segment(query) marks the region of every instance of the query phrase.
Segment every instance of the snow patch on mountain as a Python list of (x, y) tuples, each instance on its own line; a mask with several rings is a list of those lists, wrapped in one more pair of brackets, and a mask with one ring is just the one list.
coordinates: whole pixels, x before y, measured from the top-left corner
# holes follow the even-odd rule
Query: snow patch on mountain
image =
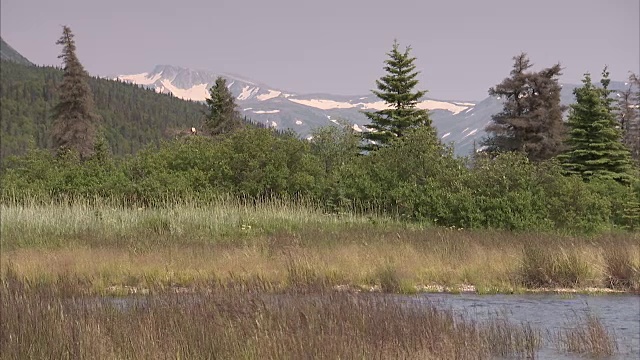
[[(360, 108), (364, 110), (382, 110), (390, 108), (389, 104), (383, 101), (369, 102), (360, 102), (356, 103), (346, 102), (324, 99), (296, 99), (290, 98), (289, 100), (295, 103), (323, 110)], [(468, 103), (454, 103), (432, 100), (425, 100), (418, 103), (417, 107), (421, 109), (432, 110), (445, 110), (449, 111), (455, 115), (470, 108), (476, 104)]]
[(338, 109), (346, 109), (353, 108), (356, 106), (353, 104), (344, 102), (340, 102), (332, 100), (316, 99), (309, 100), (299, 99), (291, 99), (287, 99), (293, 102), (299, 104), (323, 110)]
[(115, 78), (122, 81), (142, 85), (149, 85), (153, 84), (161, 78), (161, 73), (156, 74), (152, 76), (147, 72), (138, 74), (117, 76), (119, 77)]
[(257, 88), (249, 86), (244, 86), (242, 89), (241, 93), (238, 95), (237, 99), (240, 100), (246, 100), (250, 98), (253, 94), (259, 90), (259, 88)]
[(273, 114), (278, 113), (281, 111), (276, 109), (277, 110), (263, 110), (253, 111), (253, 113), (258, 114)]
[(268, 90), (270, 91), (267, 94), (263, 94), (259, 95), (256, 97), (258, 100), (263, 101), (274, 98), (280, 96), (282, 92), (274, 90)]
[(159, 82), (163, 85), (160, 87), (156, 86), (156, 90), (163, 93), (170, 92), (176, 97), (181, 98), (186, 100), (203, 101), (209, 96), (208, 91), (207, 84), (201, 84), (195, 85), (188, 89), (183, 89), (175, 87), (169, 80), (162, 80)]
[(478, 130), (479, 129), (475, 129), (471, 131), (462, 138), (464, 138), (474, 135)]

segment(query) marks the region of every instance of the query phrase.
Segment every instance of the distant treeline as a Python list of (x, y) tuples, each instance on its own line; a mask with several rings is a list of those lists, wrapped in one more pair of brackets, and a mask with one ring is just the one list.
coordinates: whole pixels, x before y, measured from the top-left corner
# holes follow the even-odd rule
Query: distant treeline
[[(162, 140), (169, 139), (192, 127), (200, 128), (206, 115), (207, 107), (201, 103), (179, 99), (171, 95), (161, 94), (138, 85), (93, 77), (88, 80), (94, 95), (96, 111), (101, 118), (99, 125), (103, 135), (114, 155), (121, 156), (135, 153), (149, 144), (159, 145)], [(60, 68), (27, 66), (8, 61), (2, 61), (0, 65), (0, 88), (1, 116), (2, 120), (0, 130), (1, 143), (0, 148), (0, 160), (10, 155), (23, 155), (31, 148), (52, 149), (50, 133), (52, 121), (52, 111), (58, 100), (58, 87), (62, 80), (63, 73)]]

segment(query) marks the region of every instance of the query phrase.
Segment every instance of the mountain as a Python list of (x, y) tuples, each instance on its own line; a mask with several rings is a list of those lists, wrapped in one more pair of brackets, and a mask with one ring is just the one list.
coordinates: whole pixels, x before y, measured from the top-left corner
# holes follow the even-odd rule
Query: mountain
[[(239, 109), (244, 115), (256, 122), (282, 130), (292, 129), (305, 138), (309, 138), (313, 129), (337, 123), (341, 118), (352, 123), (355, 131), (362, 131), (369, 121), (361, 112), (383, 109), (386, 105), (373, 95), (346, 96), (325, 94), (298, 94), (269, 86), (231, 74), (218, 74), (206, 71), (188, 69), (167, 65), (158, 65), (152, 71), (138, 74), (117, 76), (118, 80), (138, 84), (162, 93), (170, 93), (175, 97), (197, 101), (204, 101), (208, 96), (208, 90), (214, 83), (217, 76), (225, 76), (229, 89), (236, 98)], [(447, 101), (425, 98), (417, 105), (421, 108), (429, 109), (435, 125), (442, 135), (448, 134), (446, 140), (456, 143), (457, 152), (463, 154), (469, 151), (466, 146), (458, 148), (458, 143), (463, 144), (467, 138), (474, 138), (475, 131), (464, 131), (463, 124), (452, 121), (457, 115), (470, 111), (476, 106), (476, 102), (460, 101)]]
[(14, 49), (0, 37), (0, 60), (10, 61), (24, 65), (34, 65), (30, 61), (19, 53)]
[[(225, 77), (230, 90), (235, 96), (240, 109), (243, 114), (254, 121), (283, 130), (291, 129), (307, 139), (315, 128), (337, 123), (340, 118), (353, 124), (354, 131), (362, 131), (369, 122), (362, 112), (382, 109), (386, 105), (372, 94), (351, 96), (324, 94), (298, 94), (273, 87), (230, 74), (218, 74), (207, 71), (187, 69), (168, 65), (158, 65), (151, 72), (131, 75), (120, 75), (117, 79), (142, 85), (163, 93), (170, 93), (177, 97), (197, 101), (204, 101), (208, 96), (208, 90), (214, 83), (217, 76)], [(420, 108), (429, 109), (434, 125), (443, 141), (454, 145), (456, 154), (463, 156), (472, 152), (474, 141), (480, 141), (486, 134), (484, 130), (491, 120), (491, 116), (501, 111), (503, 102), (497, 97), (488, 97), (478, 102), (468, 101), (440, 100), (424, 97), (418, 105)], [(567, 105), (573, 102), (573, 89), (578, 85), (564, 84), (561, 95), (563, 104)], [(611, 89), (620, 91), (625, 89), (626, 83), (612, 82)]]

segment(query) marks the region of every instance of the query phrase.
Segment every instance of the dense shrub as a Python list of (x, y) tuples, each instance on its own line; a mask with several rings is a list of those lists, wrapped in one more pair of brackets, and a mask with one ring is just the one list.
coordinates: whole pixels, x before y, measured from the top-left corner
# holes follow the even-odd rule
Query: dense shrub
[(630, 186), (611, 181), (585, 182), (577, 177), (565, 176), (555, 161), (533, 163), (518, 153), (503, 154), (493, 158), (477, 155), (472, 162), (457, 158), (428, 129), (416, 130), (371, 154), (358, 154), (358, 140), (348, 126), (319, 129), (311, 142), (267, 129), (250, 128), (221, 137), (188, 136), (145, 149), (135, 156), (113, 159), (106, 150), (98, 151), (95, 157), (83, 162), (72, 153), (58, 158), (43, 150), (32, 150), (22, 157), (10, 157), (3, 162), (1, 181), (3, 200), (21, 201), (28, 198), (46, 201), (83, 197), (111, 197), (135, 204), (155, 204), (182, 198), (205, 202), (221, 195), (255, 199), (274, 197), (285, 199), (302, 197), (320, 204), (329, 212), (378, 212), (408, 220), (459, 228), (484, 228), (591, 233), (619, 228), (634, 230), (640, 226), (640, 180)]

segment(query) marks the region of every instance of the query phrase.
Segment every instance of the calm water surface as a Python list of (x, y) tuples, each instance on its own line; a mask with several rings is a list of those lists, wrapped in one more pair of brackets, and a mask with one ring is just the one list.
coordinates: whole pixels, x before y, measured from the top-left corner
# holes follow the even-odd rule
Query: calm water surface
[(575, 320), (577, 315), (583, 318), (588, 313), (598, 316), (607, 328), (614, 333), (618, 346), (619, 354), (608, 359), (640, 359), (640, 295), (568, 295), (546, 294), (509, 295), (443, 294), (421, 294), (413, 296), (398, 296), (398, 300), (416, 305), (432, 303), (438, 307), (446, 308), (479, 320), (485, 319), (492, 314), (504, 314), (515, 323), (528, 322), (535, 328), (540, 329), (545, 337), (542, 350), (538, 353), (540, 359), (580, 359), (584, 357), (559, 353), (548, 338), (548, 333), (554, 333), (566, 327), (568, 321)]

